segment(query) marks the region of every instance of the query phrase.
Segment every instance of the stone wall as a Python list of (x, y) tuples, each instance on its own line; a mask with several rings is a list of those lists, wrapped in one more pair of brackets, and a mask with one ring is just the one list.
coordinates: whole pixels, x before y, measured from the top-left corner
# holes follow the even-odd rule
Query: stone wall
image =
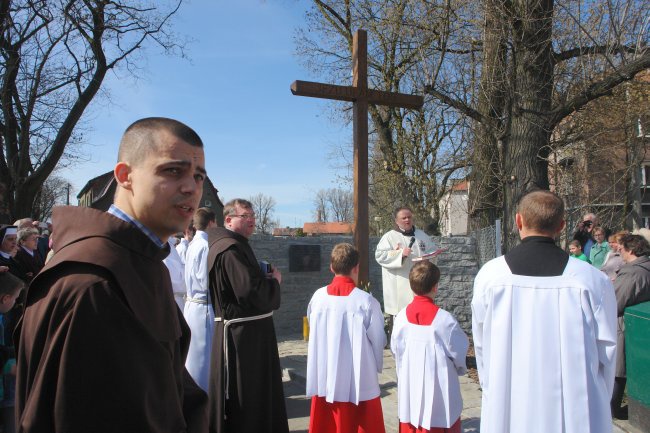
[[(279, 336), (302, 334), (302, 318), (306, 313), (307, 306), (312, 295), (317, 289), (326, 285), (332, 280), (332, 274), (329, 269), (329, 256), (334, 245), (341, 242), (353, 243), (351, 236), (328, 236), (293, 238), (276, 238), (269, 236), (254, 235), (250, 240), (258, 260), (266, 260), (279, 268), (282, 273), (282, 307), (274, 313), (276, 332)], [(439, 257), (438, 262), (442, 275), (436, 302), (443, 308), (451, 312), (459, 321), (467, 333), (471, 329), (471, 301), (473, 280), (478, 268), (476, 257), (476, 244), (472, 237), (433, 237), (435, 243), (449, 250)], [(320, 245), (320, 272), (289, 272), (289, 249), (291, 245)], [(381, 268), (374, 259), (374, 254), (379, 238), (370, 238), (370, 266), (369, 271), (371, 292), (382, 304)]]

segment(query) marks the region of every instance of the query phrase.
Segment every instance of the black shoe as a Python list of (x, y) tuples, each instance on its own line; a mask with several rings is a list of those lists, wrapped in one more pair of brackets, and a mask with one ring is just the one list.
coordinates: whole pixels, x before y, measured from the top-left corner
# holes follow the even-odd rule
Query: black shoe
[(620, 420), (628, 420), (628, 406), (626, 405), (613, 413), (613, 417)]

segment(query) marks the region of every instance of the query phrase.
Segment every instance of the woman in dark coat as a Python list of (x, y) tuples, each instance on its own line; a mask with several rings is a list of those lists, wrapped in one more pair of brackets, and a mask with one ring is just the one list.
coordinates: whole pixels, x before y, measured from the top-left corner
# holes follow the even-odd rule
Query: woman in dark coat
[(626, 307), (632, 306), (643, 302), (650, 301), (650, 256), (650, 245), (643, 236), (627, 234), (621, 237), (619, 243), (621, 247), (621, 255), (625, 263), (620, 269), (614, 282), (619, 321), (618, 331), (616, 376), (611, 403), (612, 416), (620, 419), (626, 418), (626, 414), (620, 407), (626, 382), (625, 349), (625, 344), (623, 314)]
[(44, 265), (44, 261), (41, 257), (37, 247), (39, 234), (37, 230), (32, 228), (19, 229), (17, 238), (18, 242), (18, 249), (14, 258), (25, 274), (24, 282), (29, 283), (38, 274)]

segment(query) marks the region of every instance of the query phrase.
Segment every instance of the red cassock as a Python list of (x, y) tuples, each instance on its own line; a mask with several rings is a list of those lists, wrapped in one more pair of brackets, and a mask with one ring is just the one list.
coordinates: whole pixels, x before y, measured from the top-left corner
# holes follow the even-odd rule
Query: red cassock
[[(427, 326), (432, 323), (439, 309), (434, 303), (431, 298), (424, 296), (415, 296), (413, 301), (406, 308), (406, 316), (409, 323)], [(461, 433), (461, 421), (460, 417), (450, 428), (435, 428), (427, 429), (420, 427), (416, 427), (409, 423), (400, 422), (399, 433)]]
[(384, 433), (385, 431), (383, 415), (380, 398), (378, 397), (374, 399), (361, 402), (357, 405), (349, 402), (341, 402), (327, 403), (324, 397), (313, 396), (311, 404), (311, 409), (309, 433)]
[[(325, 397), (312, 396), (309, 433), (385, 433), (384, 421), (380, 397), (364, 401), (360, 401), (358, 405), (351, 402), (336, 402), (328, 403)], [(331, 296), (348, 296), (355, 288), (355, 284), (351, 278), (336, 276), (327, 288), (327, 294)]]

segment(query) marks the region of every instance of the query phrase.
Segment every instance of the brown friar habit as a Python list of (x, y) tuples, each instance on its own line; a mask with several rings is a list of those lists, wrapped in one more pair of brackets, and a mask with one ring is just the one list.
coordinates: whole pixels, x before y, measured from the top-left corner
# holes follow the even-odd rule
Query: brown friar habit
[[(224, 349), (224, 320), (247, 318), (268, 313), (280, 307), (280, 286), (276, 279), (268, 279), (262, 272), (253, 251), (245, 237), (224, 228), (216, 228), (208, 231), (210, 248), (208, 259), (209, 278), (216, 320), (213, 340), (209, 389), (210, 399), (210, 433), (284, 433), (289, 431), (284, 398), (276, 337), (272, 317), (229, 324), (226, 336), (228, 347), (228, 381), (225, 376)], [(229, 385), (227, 400), (225, 395), (226, 381)]]
[(184, 367), (189, 341), (189, 330), (173, 298), (169, 274), (162, 260), (169, 250), (159, 248), (138, 228), (112, 215), (89, 208), (60, 207), (53, 211), (53, 224), (56, 229), (55, 254), (28, 289), (25, 314), (19, 326), (20, 337), (17, 353), (18, 364), (16, 406), (17, 432), (114, 433), (203, 432), (207, 427), (207, 397), (192, 380)]

